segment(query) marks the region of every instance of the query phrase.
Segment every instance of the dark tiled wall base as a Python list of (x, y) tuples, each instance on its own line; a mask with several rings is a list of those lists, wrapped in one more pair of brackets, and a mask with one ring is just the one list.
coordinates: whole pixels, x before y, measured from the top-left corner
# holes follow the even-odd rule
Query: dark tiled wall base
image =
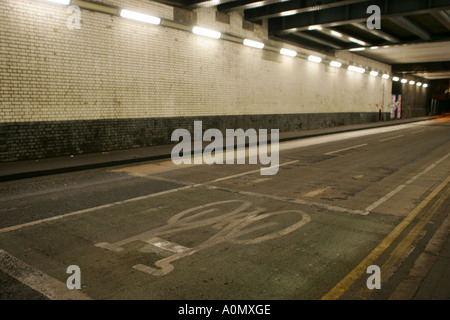
[(278, 129), (282, 132), (304, 130), (337, 126), (342, 125), (375, 122), (379, 119), (379, 113), (335, 113), (331, 114), (293, 114), (218, 116), (133, 119), (115, 119), (43, 122), (26, 122), (0, 123), (0, 162), (10, 161), (25, 160), (118, 150), (151, 146), (172, 143), (170, 139), (173, 131), (178, 128), (183, 128), (193, 132), (194, 121), (199, 120), (203, 121), (203, 129), (216, 128), (225, 131), (225, 129)]

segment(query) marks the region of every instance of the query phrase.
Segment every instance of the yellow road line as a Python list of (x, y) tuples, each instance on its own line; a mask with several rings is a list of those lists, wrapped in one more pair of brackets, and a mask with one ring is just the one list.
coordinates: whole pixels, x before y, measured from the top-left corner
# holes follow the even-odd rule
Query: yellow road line
[(340, 298), (344, 293), (348, 291), (355, 281), (361, 277), (366, 271), (369, 266), (374, 264), (374, 263), (380, 256), (406, 228), (417, 216), (446, 186), (450, 180), (450, 176), (437, 187), (413, 210), (407, 216), (369, 255), (342, 280), (332, 289), (322, 297), (322, 300), (335, 300)]
[[(413, 242), (419, 235), (422, 230), (429, 222), (434, 216), (438, 210), (447, 198), (448, 197), (447, 193), (443, 193), (440, 197), (426, 213), (421, 217), (419, 221), (404, 238), (400, 241), (396, 247), (391, 253), (386, 261), (381, 268), (382, 282), (386, 282), (392, 277), (396, 263), (404, 256), (406, 252)], [(357, 298), (362, 299), (366, 299), (372, 291), (365, 287), (360, 290)]]

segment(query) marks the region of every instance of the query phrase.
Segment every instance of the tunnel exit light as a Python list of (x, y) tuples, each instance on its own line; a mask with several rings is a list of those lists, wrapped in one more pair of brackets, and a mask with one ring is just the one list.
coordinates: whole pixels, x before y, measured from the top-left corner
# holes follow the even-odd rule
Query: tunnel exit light
[(203, 28), (197, 26), (193, 28), (193, 33), (197, 35), (203, 36), (216, 39), (220, 39), (221, 37), (221, 33), (216, 31)]
[(122, 9), (120, 13), (121, 17), (133, 20), (147, 23), (151, 24), (158, 25), (162, 22), (160, 18), (149, 15), (144, 14), (128, 10)]

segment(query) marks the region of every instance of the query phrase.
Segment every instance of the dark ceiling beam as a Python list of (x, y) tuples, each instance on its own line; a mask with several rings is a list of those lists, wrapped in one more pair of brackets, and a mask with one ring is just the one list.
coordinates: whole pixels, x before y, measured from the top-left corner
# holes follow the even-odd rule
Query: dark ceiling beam
[(293, 15), (306, 12), (310, 12), (342, 6), (351, 4), (356, 3), (365, 2), (369, 0), (345, 0), (341, 1), (331, 0), (323, 0), (319, 6), (316, 0), (297, 0), (295, 1), (290, 1), (273, 4), (258, 8), (253, 9), (249, 9), (245, 11), (245, 19), (251, 21), (255, 21), (272, 18), (287, 16)]
[(396, 64), (392, 65), (392, 71), (395, 73), (406, 73), (429, 72), (442, 72), (449, 71), (450, 69), (450, 61), (444, 61), (442, 62), (417, 63), (407, 64)]
[(393, 17), (395, 18), (390, 18), (390, 21), (396, 24), (401, 27), (417, 36), (423, 40), (431, 40), (431, 37), (429, 33), (414, 23), (409, 19), (405, 17)]
[(430, 14), (444, 26), (449, 30), (450, 30), (450, 16), (444, 11), (435, 11)]
[[(269, 32), (272, 34), (285, 34), (307, 30), (309, 26), (315, 25), (319, 25), (323, 27), (332, 27), (345, 24), (360, 23), (365, 23), (371, 15), (367, 13), (368, 4), (364, 2), (312, 12), (308, 12), (297, 14), (292, 16), (269, 19)], [(381, 0), (372, 0), (369, 5), (376, 5), (380, 7), (383, 18), (393, 18), (412, 15), (426, 14), (436, 10), (450, 10), (450, 0), (397, 0), (393, 1)]]
[(366, 27), (368, 26), (364, 23), (352, 23), (352, 26), (356, 27), (362, 30), (372, 34), (389, 42), (394, 43), (399, 43), (400, 41), (399, 39), (383, 31), (375, 29), (372, 30)]
[(324, 40), (302, 32), (299, 33), (293, 33), (294, 36), (297, 37), (301, 38), (306, 39), (309, 41), (314, 42), (319, 44), (336, 50), (340, 50), (344, 48), (329, 41)]
[(308, 41), (307, 39), (303, 38), (296, 37), (292, 34), (290, 34), (286, 35), (276, 36), (272, 37), (273, 40), (280, 41), (294, 46), (313, 51), (318, 52), (325, 54), (332, 54), (334, 51), (334, 49), (330, 49), (330, 47), (318, 44), (317, 42)]
[(234, 11), (243, 10), (261, 7), (271, 5), (277, 3), (281, 3), (286, 2), (291, 0), (239, 0), (237, 1), (229, 2), (218, 6), (218, 11), (225, 12), (223, 13), (228, 13)]

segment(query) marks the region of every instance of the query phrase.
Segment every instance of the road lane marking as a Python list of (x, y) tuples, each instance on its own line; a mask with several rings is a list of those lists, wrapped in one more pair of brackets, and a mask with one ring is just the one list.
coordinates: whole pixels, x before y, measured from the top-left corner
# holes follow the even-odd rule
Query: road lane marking
[[(232, 179), (251, 174), (256, 173), (260, 173), (260, 169), (258, 169), (256, 170), (248, 171), (243, 173), (237, 174), (232, 175), (221, 178), (216, 179), (212, 181), (205, 183), (207, 184), (212, 183), (219, 182)], [(281, 167), (293, 164), (300, 162), (299, 160), (296, 160), (288, 162), (281, 164), (275, 167)]]
[(288, 203), (304, 205), (310, 207), (318, 207), (324, 209), (328, 211), (340, 212), (359, 215), (367, 215), (368, 212), (361, 210), (355, 210), (328, 204), (309, 201), (273, 195), (246, 191), (217, 186), (207, 185), (206, 184), (202, 186), (213, 190), (222, 190), (247, 196), (251, 196), (253, 197), (270, 199), (283, 202), (288, 202)]
[(398, 136), (397, 136), (385, 139), (380, 140), (380, 142), (383, 142), (392, 140), (397, 139), (403, 137), (404, 137), (404, 135), (400, 135)]
[(425, 169), (415, 176), (410, 179), (406, 182), (390, 192), (366, 208), (365, 211), (369, 213), (391, 198), (402, 190), (407, 186), (411, 184), (417, 180), (417, 179), (426, 174), (433, 169), (440, 163), (445, 160), (450, 156), (450, 152), (443, 157), (438, 160)]
[[(85, 209), (69, 213), (51, 217), (30, 222), (0, 229), (0, 234), (12, 231), (15, 231), (23, 228), (32, 226), (47, 222), (49, 222), (69, 217), (83, 214), (91, 212), (102, 209), (109, 208), (114, 206), (131, 202), (136, 201), (147, 199), (158, 196), (175, 192), (182, 190), (188, 189), (194, 187), (193, 185), (185, 186), (164, 191), (148, 195), (116, 202), (103, 205), (95, 207)], [(151, 210), (157, 210), (156, 208)]]
[(383, 280), (387, 281), (391, 277), (393, 273), (392, 271), (396, 263), (404, 254), (414, 241), (419, 235), (422, 230), (430, 221), (434, 217), (438, 210), (447, 198), (447, 194), (443, 193), (440, 197), (426, 213), (425, 215), (421, 217), (419, 221), (409, 233), (403, 238), (390, 255), (387, 260), (381, 268), (383, 276), (385, 275)]
[[(118, 253), (125, 250), (124, 246), (135, 241), (140, 241), (167, 249), (175, 254), (157, 261), (155, 264), (159, 269), (141, 264), (133, 265), (134, 269), (156, 276), (164, 276), (173, 271), (175, 267), (172, 263), (195, 253), (224, 242), (241, 245), (256, 244), (290, 234), (311, 221), (310, 216), (301, 210), (285, 210), (266, 213), (264, 208), (254, 207), (252, 202), (241, 200), (227, 200), (205, 204), (177, 213), (167, 220), (167, 224), (161, 226), (113, 243), (103, 242), (95, 244), (95, 246)], [(214, 227), (217, 233), (192, 248), (187, 248), (162, 239), (159, 237), (188, 232), (201, 227)], [(279, 221), (273, 220), (273, 216), (287, 215), (295, 215), (295, 222), (286, 227)], [(254, 232), (263, 230), (259, 236)], [(270, 217), (270, 221), (264, 221)]]
[(326, 155), (330, 155), (344, 151), (346, 151), (354, 149), (363, 147), (369, 145), (367, 144), (363, 144), (359, 145), (347, 148), (334, 151), (326, 153), (324, 154)]
[[(188, 185), (155, 193), (125, 200), (111, 203), (95, 207), (85, 209), (69, 213), (42, 219), (0, 229), (0, 234), (21, 229), (23, 228), (32, 226), (65, 218), (79, 215), (92, 212), (98, 210), (112, 207), (118, 205), (136, 201), (143, 200), (167, 194), (198, 187), (204, 185), (200, 183), (198, 184), (193, 183)], [(260, 172), (260, 168), (256, 170), (248, 171), (243, 173), (232, 175), (207, 182), (205, 184), (216, 182), (223, 181), (243, 176)], [(295, 160), (281, 164), (279, 164), (279, 168), (285, 166), (299, 162), (299, 160)]]
[(85, 294), (78, 290), (69, 290), (66, 284), (61, 282), (38, 270), (9, 254), (5, 251), (0, 249), (0, 269), (7, 274), (51, 300), (90, 300), (90, 298)]
[(388, 236), (384, 238), (382, 242), (358, 265), (342, 280), (326, 294), (322, 298), (322, 300), (338, 300), (342, 295), (348, 291), (355, 281), (365, 274), (368, 266), (375, 264), (376, 261), (385, 251), (400, 235), (427, 205), (447, 186), (450, 181), (450, 175), (445, 180), (429, 194), (416, 208), (411, 211), (405, 219), (400, 222)]
[[(430, 209), (429, 209), (417, 220), (419, 220), (416, 224), (402, 239), (393, 250), (390, 254), (388, 258), (381, 267), (381, 273), (383, 276), (382, 282), (385, 283), (392, 277), (396, 269), (398, 262), (404, 260), (412, 251), (411, 246), (414, 241), (420, 234), (423, 229), (431, 220), (448, 197), (446, 192), (443, 192)], [(366, 288), (362, 288), (358, 295), (358, 299), (366, 299), (370, 295), (371, 291)]]
[(443, 247), (450, 232), (450, 216), (449, 214), (437, 231), (436, 231), (424, 250), (415, 262), (408, 275), (400, 284), (389, 298), (389, 300), (412, 300), (418, 288), (433, 266)]

